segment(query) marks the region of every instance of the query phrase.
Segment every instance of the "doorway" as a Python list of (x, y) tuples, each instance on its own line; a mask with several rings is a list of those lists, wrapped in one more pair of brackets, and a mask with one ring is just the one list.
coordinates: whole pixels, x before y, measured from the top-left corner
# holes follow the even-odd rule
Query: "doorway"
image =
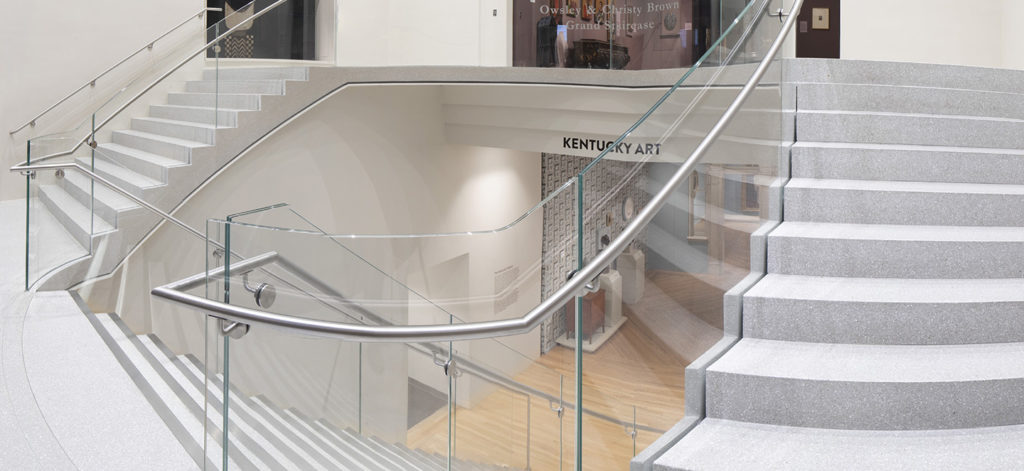
[(797, 19), (797, 36), (796, 54), (797, 58), (840, 58), (840, 0), (806, 0)]

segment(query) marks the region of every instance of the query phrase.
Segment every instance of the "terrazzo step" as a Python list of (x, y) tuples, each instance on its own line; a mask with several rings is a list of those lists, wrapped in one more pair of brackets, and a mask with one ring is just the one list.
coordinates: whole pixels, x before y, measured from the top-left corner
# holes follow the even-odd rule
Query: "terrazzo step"
[(852, 345), (791, 342), (744, 338), (707, 369), (707, 417), (775, 425), (868, 430), (929, 430), (1024, 424), (1024, 409), (1015, 398), (1024, 384), (1024, 343), (936, 346)]
[(109, 222), (112, 226), (117, 227), (120, 213), (141, 209), (136, 203), (99, 183), (93, 185), (92, 179), (79, 172), (72, 170), (67, 170), (63, 179), (58, 179), (58, 184), (67, 192), (75, 198), (85, 207), (92, 205), (94, 211), (104, 220)]
[(312, 423), (297, 421), (294, 417), (275, 405), (266, 398), (261, 396), (250, 399), (256, 404), (260, 405), (267, 413), (272, 415), (274, 419), (280, 426), (280, 430), (289, 430), (304, 447), (310, 448), (315, 447), (317, 452), (330, 457), (331, 463), (338, 463), (332, 466), (337, 469), (358, 469), (366, 467), (362, 464), (364, 460), (361, 455), (350, 447), (335, 442), (325, 437), (317, 431)]
[(367, 447), (359, 437), (358, 433), (354, 433), (347, 429), (343, 430), (328, 423), (322, 420), (311, 422), (315, 428), (333, 442), (348, 447), (354, 451), (354, 457), (360, 458), (360, 463), (371, 469), (395, 469), (393, 464), (374, 453), (371, 448)]
[(426, 454), (417, 453), (400, 444), (389, 444), (376, 437), (371, 437), (371, 439), (383, 445), (392, 447), (394, 452), (400, 455), (407, 461), (412, 463), (414, 469), (425, 470), (434, 470), (438, 471), (444, 469), (428, 458)]
[(1024, 211), (1012, 211), (1007, 208), (1024, 208), (1024, 185), (917, 182), (906, 182), (793, 178), (784, 186), (784, 218), (788, 221), (798, 221), (867, 224), (901, 224), (979, 226), (1024, 226)]
[(309, 69), (305, 67), (226, 67), (222, 66), (218, 68), (206, 68), (203, 72), (203, 80), (210, 80), (218, 79), (222, 80), (293, 80), (304, 81), (308, 80)]
[(831, 83), (880, 84), (896, 86), (910, 86), (978, 90), (1017, 93), (1024, 93), (1024, 72), (1018, 70), (916, 63), (842, 59), (844, 60), (800, 58), (802, 59), (787, 59), (784, 64), (786, 80), (795, 83), (820, 82)]
[(198, 93), (169, 93), (167, 99), (168, 105), (177, 106), (186, 106), (211, 108), (215, 106), (231, 109), (253, 111), (260, 109), (260, 94)]
[(1009, 184), (1019, 184), (1024, 181), (1024, 150), (929, 146), (838, 143), (822, 142), (797, 142), (792, 148), (792, 176), (798, 178), (897, 181)]
[(809, 83), (797, 85), (798, 104), (801, 110), (862, 111), (988, 117), (1019, 119), (1024, 108), (1024, 94), (948, 88), (884, 85), (872, 84)]
[(422, 469), (435, 470), (443, 470), (447, 468), (447, 461), (439, 455), (418, 449), (410, 449), (404, 444), (400, 443), (392, 444), (396, 449), (417, 460), (422, 464)]
[[(301, 451), (300, 459), (317, 463), (309, 467), (319, 467), (326, 466), (331, 469), (353, 469), (355, 465), (351, 459), (330, 449), (315, 444), (308, 439), (309, 435), (292, 430), (280, 413), (280, 409), (264, 398), (251, 398), (239, 393), (233, 386), (229, 388), (231, 401), (229, 407), (240, 402), (244, 405), (250, 421), (263, 433), (270, 435), (293, 455)], [(182, 361), (199, 385), (205, 380), (201, 364), (193, 355), (182, 355)], [(210, 395), (220, 402), (223, 392), (222, 375), (210, 375), (209, 381)]]
[[(216, 142), (216, 128), (211, 124), (205, 124), (193, 122), (146, 117), (144, 118), (133, 118), (131, 124), (131, 129), (148, 133), (212, 145)], [(226, 126), (218, 126), (222, 128)]]
[(213, 107), (170, 105), (152, 105), (150, 108), (150, 116), (156, 118), (213, 125), (215, 124), (219, 127), (229, 127), (233, 128), (238, 126), (238, 116), (243, 110), (229, 108), (218, 103), (217, 109)]
[(165, 183), (138, 173), (107, 160), (98, 158), (91, 162), (88, 158), (80, 158), (76, 161), (88, 169), (90, 164), (94, 165), (94, 172), (135, 196), (140, 198), (145, 199), (145, 193), (149, 190), (166, 185)]
[(98, 215), (94, 218), (92, 211), (75, 197), (58, 185), (41, 185), (38, 189), (39, 200), (48, 208), (50, 212), (82, 247), (89, 249), (93, 237), (113, 232), (115, 227)]
[(655, 462), (653, 469), (657, 471), (700, 470), (704, 471), (763, 470), (811, 471), (830, 470), (986, 470), (1012, 470), (1024, 467), (1024, 449), (1018, 445), (1024, 442), (1024, 426), (987, 427), (957, 430), (917, 431), (828, 430), (814, 428), (786, 427), (713, 419), (706, 419)]
[(768, 273), (793, 275), (874, 278), (928, 278), (951, 279), (980, 278), (1024, 278), (1024, 227), (990, 227), (844, 224), (785, 221), (768, 236)]
[[(261, 461), (268, 463), (279, 463), (285, 466), (298, 466), (304, 469), (326, 469), (336, 465), (317, 466), (314, 460), (303, 453), (294, 443), (287, 440), (273, 425), (268, 423), (250, 403), (232, 392), (228, 404), (231, 427), (237, 441), (245, 444), (250, 449), (255, 449)], [(196, 395), (208, 403), (208, 407), (223, 412), (222, 391), (210, 384), (204, 396), (205, 379), (200, 371), (191, 366), (189, 361), (181, 355), (176, 355), (153, 334), (142, 336), (142, 343), (163, 359), (169, 360), (176, 370), (175, 375), (181, 382), (182, 386), (194, 391)]]
[(209, 146), (201, 142), (180, 139), (136, 130), (119, 130), (112, 133), (112, 142), (153, 154), (177, 160), (184, 163), (190, 163), (193, 150)]
[(1017, 119), (890, 113), (832, 111), (798, 111), (797, 116), (797, 141), (898, 144), (1020, 149), (1024, 149), (1024, 121)]
[(97, 145), (97, 155), (118, 165), (162, 183), (168, 182), (168, 175), (171, 168), (188, 165), (180, 161), (111, 142)]
[(743, 296), (743, 337), (759, 339), (846, 344), (913, 345), (943, 345), (1024, 342), (1024, 300), (1024, 279), (887, 279), (826, 277), (768, 274)]
[[(230, 424), (229, 439), (232, 445), (229, 449), (237, 448), (253, 461), (274, 469), (295, 469), (302, 461), (289, 459), (290, 457), (271, 437), (272, 435), (262, 433), (243, 407), (231, 407), (229, 415)], [(154, 341), (154, 335), (137, 336), (139, 346), (159, 364), (169, 381), (174, 381), (199, 410), (205, 409), (208, 416), (217, 423), (221, 423), (221, 412), (223, 408), (220, 398), (205, 394), (202, 388), (202, 383), (197, 383), (178, 358), (165, 349), (158, 346)]]
[[(365, 436), (353, 431), (348, 429), (340, 431), (349, 440), (358, 442), (370, 452), (377, 457), (391, 469), (410, 469), (414, 468), (413, 463), (400, 456), (397, 452), (392, 449), (393, 447), (371, 437)], [(301, 416), (296, 410), (290, 409), (289, 411), (301, 419), (309, 421)]]
[(197, 81), (190, 81), (186, 83), (186, 91), (196, 93), (260, 94), (263, 95), (285, 95), (285, 80), (222, 80), (218, 81), (209, 80)]
[[(96, 314), (101, 328), (99, 333), (111, 339), (115, 356), (126, 358), (126, 367), (136, 383), (176, 436), (191, 453), (197, 464), (206, 462), (207, 468), (219, 469), (222, 462), (222, 451), (216, 440), (204, 440), (204, 417), (201, 408), (197, 408), (180, 386), (170, 378), (160, 364), (116, 316), (112, 314)], [(237, 469), (242, 466), (252, 469), (253, 463), (229, 448), (229, 469)], [(206, 421), (211, 430), (217, 430), (217, 426), (211, 421)], [(204, 442), (206, 447), (205, 457), (203, 453)]]

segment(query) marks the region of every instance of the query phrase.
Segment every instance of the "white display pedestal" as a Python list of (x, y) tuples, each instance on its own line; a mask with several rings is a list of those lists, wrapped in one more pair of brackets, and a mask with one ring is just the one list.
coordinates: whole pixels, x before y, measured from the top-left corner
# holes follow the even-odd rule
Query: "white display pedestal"
[(617, 268), (622, 280), (622, 301), (627, 304), (634, 304), (640, 301), (643, 296), (645, 279), (645, 254), (641, 251), (632, 248), (623, 252), (617, 259)]

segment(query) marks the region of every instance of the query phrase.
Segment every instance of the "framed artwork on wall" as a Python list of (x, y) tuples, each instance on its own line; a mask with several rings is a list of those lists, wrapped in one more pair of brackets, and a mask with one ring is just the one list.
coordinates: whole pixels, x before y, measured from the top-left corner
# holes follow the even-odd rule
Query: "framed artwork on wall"
[(662, 12), (659, 27), (661, 33), (659, 37), (667, 39), (670, 38), (679, 39), (679, 31), (681, 26), (678, 9), (674, 9), (668, 11)]
[(570, 17), (577, 17), (578, 13), (576, 12), (580, 11), (581, 5), (581, 0), (566, 0), (566, 9), (567, 7), (566, 15)]
[(593, 13), (595, 9), (596, 0), (582, 0), (581, 19), (586, 20), (591, 20), (593, 17)]
[(595, 23), (600, 24), (604, 24), (609, 23), (611, 19), (610, 15), (606, 11), (606, 7), (608, 3), (608, 0), (595, 0), (594, 9), (594, 13)]

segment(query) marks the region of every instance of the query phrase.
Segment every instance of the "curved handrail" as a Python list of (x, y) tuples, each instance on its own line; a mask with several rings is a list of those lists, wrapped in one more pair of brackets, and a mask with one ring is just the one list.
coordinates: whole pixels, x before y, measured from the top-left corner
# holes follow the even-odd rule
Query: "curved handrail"
[(569, 300), (585, 290), (587, 284), (595, 278), (620, 255), (668, 202), (670, 197), (688, 178), (700, 159), (728, 126), (771, 65), (796, 19), (804, 0), (794, 0), (790, 14), (771, 46), (748, 81), (744, 85), (735, 99), (690, 155), (664, 186), (609, 245), (553, 294), (520, 318), (451, 325), (385, 326), (355, 325), (301, 318), (267, 311), (262, 311), (231, 305), (183, 292), (205, 279), (205, 273), (155, 288), (150, 292), (155, 296), (235, 322), (264, 324), (283, 330), (302, 334), (364, 342), (431, 342), (472, 340), (522, 334), (532, 330)]
[(144, 46), (122, 59), (56, 102), (20, 126), (9, 132), (10, 136), (29, 126), (34, 126), (37, 120), (57, 107), (89, 86), (94, 86), (98, 80), (138, 54), (146, 50), (150, 50), (154, 47), (155, 43), (182, 27), (194, 18), (202, 18), (207, 11), (223, 11), (219, 8), (204, 8), (197, 13), (190, 16), (180, 23), (154, 39), (150, 41)]
[[(210, 47), (237, 30), (243, 27), (289, 0), (278, 0), (249, 17), (244, 21), (220, 34), (180, 62), (169, 70), (162, 74), (155, 80), (113, 111), (107, 118), (96, 124), (89, 134), (84, 136), (69, 150), (48, 155), (33, 159), (33, 163), (40, 162), (63, 156), (72, 154), (88, 141), (89, 137), (93, 135), (95, 131), (100, 129), (107, 124), (123, 111), (176, 71), (187, 64), (198, 55), (204, 52)], [(16, 166), (23, 167), (29, 162), (23, 161)]]

